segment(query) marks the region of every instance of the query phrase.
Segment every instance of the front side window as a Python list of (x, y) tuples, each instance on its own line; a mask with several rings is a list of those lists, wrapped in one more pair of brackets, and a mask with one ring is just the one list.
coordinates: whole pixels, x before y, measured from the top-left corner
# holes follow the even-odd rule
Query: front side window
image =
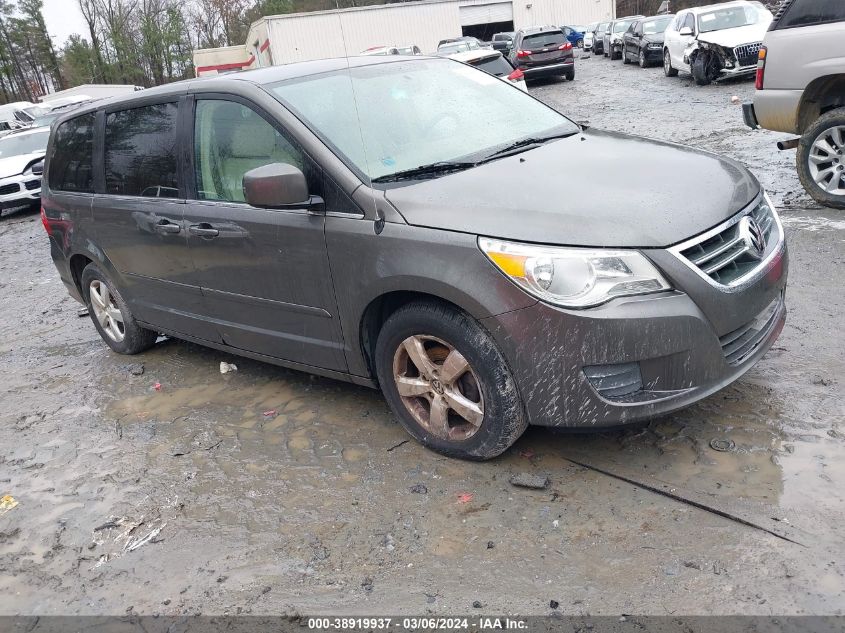
[(174, 198), (179, 196), (177, 177), (177, 140), (176, 125), (178, 108), (176, 103), (166, 103), (139, 107), (110, 113), (106, 116), (105, 139), (105, 177), (106, 193), (115, 195)]
[(93, 142), (95, 119), (95, 113), (89, 113), (64, 122), (57, 128), (53, 142), (53, 150), (49, 166), (49, 185), (51, 189), (61, 191), (93, 193)]
[(796, 0), (791, 5), (778, 24), (778, 28), (786, 28), (845, 21), (845, 3), (841, 0)]
[(615, 33), (624, 33), (628, 29), (631, 24), (632, 20), (625, 20), (623, 21), (617, 22), (614, 24), (613, 31)]
[(695, 18), (694, 14), (690, 13), (685, 16), (685, 18), (681, 28), (686, 27), (691, 29), (695, 34)]
[(271, 124), (249, 107), (233, 101), (199, 99), (197, 103), (194, 131), (194, 145), (197, 194), (199, 199), (244, 203), (243, 178), (245, 173), (255, 168), (274, 163), (288, 163), (304, 171), (303, 154)]
[(269, 90), (347, 163), (365, 177), (376, 179), (437, 162), (479, 160), (518, 140), (551, 134), (575, 134), (579, 127), (556, 111), (495, 77), (471, 67), (447, 59), (422, 59), (363, 66), (283, 81), (269, 86)]

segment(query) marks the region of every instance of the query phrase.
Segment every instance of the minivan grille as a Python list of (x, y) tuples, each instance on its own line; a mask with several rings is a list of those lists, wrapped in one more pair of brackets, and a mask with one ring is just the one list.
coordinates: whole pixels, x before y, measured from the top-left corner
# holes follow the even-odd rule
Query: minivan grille
[(771, 331), (775, 325), (778, 313), (783, 301), (782, 294), (750, 322), (720, 338), (720, 343), (726, 360), (731, 366), (741, 364), (748, 356), (754, 352)]
[[(742, 222), (736, 222), (719, 233), (681, 250), (680, 254), (717, 283), (728, 285), (754, 270), (760, 263), (760, 257), (751, 254), (749, 245), (740, 230)], [(778, 238), (774, 213), (764, 199), (748, 215), (752, 216), (759, 227), (764, 238), (764, 254), (768, 253), (772, 244)]]
[(11, 183), (6, 185), (0, 186), (0, 195), (6, 195), (20, 191), (20, 185), (17, 183)]
[(758, 60), (758, 54), (762, 46), (762, 42), (757, 42), (739, 46), (734, 48), (734, 54), (740, 66), (747, 66), (756, 65)]

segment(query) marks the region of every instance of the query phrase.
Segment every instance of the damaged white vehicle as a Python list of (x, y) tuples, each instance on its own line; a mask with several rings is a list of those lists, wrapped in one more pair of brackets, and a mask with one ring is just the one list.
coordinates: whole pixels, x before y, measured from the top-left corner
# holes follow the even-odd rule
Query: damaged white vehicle
[(668, 77), (676, 76), (679, 70), (690, 72), (698, 85), (706, 85), (721, 78), (755, 74), (762, 41), (773, 19), (773, 15), (761, 2), (740, 0), (731, 2), (688, 9), (679, 12), (667, 28), (664, 40), (664, 72)]

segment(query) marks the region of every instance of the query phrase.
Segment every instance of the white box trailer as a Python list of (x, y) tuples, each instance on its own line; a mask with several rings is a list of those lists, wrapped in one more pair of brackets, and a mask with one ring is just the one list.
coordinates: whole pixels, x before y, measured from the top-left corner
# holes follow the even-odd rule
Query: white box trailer
[(424, 0), (317, 12), (278, 15), (265, 17), (252, 24), (244, 48), (210, 49), (195, 51), (194, 60), (198, 75), (217, 74), (245, 69), (316, 59), (357, 55), (370, 47), (418, 45), (424, 53), (434, 53), (440, 40), (468, 35), (488, 41), (494, 33), (541, 25), (580, 25), (613, 18), (616, 0)]
[(47, 104), (54, 100), (66, 97), (75, 96), (86, 96), (92, 99), (99, 99), (128, 94), (143, 89), (141, 86), (112, 84), (85, 84), (59, 91), (45, 95), (40, 98), (41, 102)]

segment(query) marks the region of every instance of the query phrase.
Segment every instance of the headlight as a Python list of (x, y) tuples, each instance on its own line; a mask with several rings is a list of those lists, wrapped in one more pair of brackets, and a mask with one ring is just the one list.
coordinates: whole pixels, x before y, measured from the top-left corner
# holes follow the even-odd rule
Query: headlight
[(617, 297), (645, 294), (669, 290), (670, 286), (655, 267), (639, 252), (631, 250), (613, 250), (557, 247), (532, 245), (485, 238), (478, 238), (479, 247), (498, 268), (525, 291), (543, 301), (567, 308), (585, 308), (597, 306)]

